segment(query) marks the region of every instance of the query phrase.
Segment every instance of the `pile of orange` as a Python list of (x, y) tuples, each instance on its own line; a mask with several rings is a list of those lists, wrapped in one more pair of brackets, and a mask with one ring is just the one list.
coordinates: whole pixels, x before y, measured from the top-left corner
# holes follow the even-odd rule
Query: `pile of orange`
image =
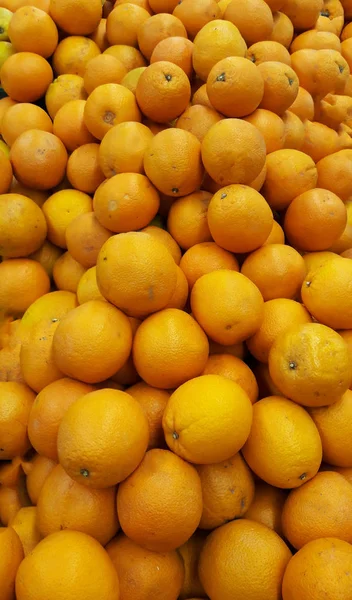
[(352, 600), (352, 0), (105, 0), (0, 0), (0, 459), (0, 600)]

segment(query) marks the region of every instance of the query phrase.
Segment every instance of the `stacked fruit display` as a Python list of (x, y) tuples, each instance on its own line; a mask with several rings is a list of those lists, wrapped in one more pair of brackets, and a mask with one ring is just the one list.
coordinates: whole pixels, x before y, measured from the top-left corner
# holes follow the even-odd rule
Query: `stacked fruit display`
[(352, 0), (218, 0), (95, 0), (0, 0), (0, 577), (1, 600), (352, 600)]

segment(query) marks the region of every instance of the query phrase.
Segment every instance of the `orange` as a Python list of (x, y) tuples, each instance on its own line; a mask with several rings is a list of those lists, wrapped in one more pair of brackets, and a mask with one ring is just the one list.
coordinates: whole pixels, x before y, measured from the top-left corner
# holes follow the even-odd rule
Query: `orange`
[(46, 191), (36, 190), (23, 185), (17, 181), (15, 177), (13, 177), (10, 190), (11, 193), (21, 194), (22, 195), (33, 200), (40, 208), (48, 197), (50, 192)]
[(8, 108), (9, 108), (17, 104), (18, 103), (7, 96), (6, 96), (0, 99), (0, 134), (1, 132), (2, 120), (4, 115)]
[[(60, 463), (70, 477), (79, 483), (89, 487), (98, 489), (110, 487), (123, 480), (134, 471), (144, 456), (149, 440), (149, 431), (148, 422), (143, 410), (138, 402), (127, 393), (111, 389), (102, 389), (90, 393), (82, 397), (72, 404), (62, 418), (58, 434), (58, 453)], [(123, 433), (119, 427), (124, 422)], [(105, 436), (100, 436), (103, 429)]]
[(39, 249), (45, 240), (47, 229), (44, 216), (39, 207), (29, 198), (20, 194), (2, 194), (0, 197), (0, 239), (1, 255), (11, 258), (27, 256)]
[(261, 399), (266, 397), (272, 395), (283, 397), (283, 395), (274, 383), (270, 375), (268, 365), (265, 363), (257, 363), (253, 368), (258, 384), (259, 390), (259, 398)]
[(139, 78), (136, 90), (136, 98), (139, 106), (144, 115), (156, 122), (167, 123), (179, 116), (188, 106), (191, 96), (191, 89), (189, 80), (186, 74), (180, 67), (173, 63), (168, 61), (158, 61), (145, 69)]
[(121, 81), (121, 85), (123, 85), (124, 86), (135, 94), (139, 78), (145, 69), (146, 68), (145, 66), (141, 66), (133, 69), (126, 74)]
[[(122, 386), (134, 385), (140, 379), (134, 365), (132, 357), (132, 349), (127, 359), (123, 365), (111, 378), (113, 382), (118, 384), (121, 386), (113, 389), (126, 389)], [(137, 330), (142, 321), (133, 317), (129, 317), (128, 320), (129, 320), (132, 332), (132, 345)], [(106, 387), (103, 381), (102, 388)]]
[(287, 48), (289, 48), (294, 34), (294, 28), (290, 19), (284, 13), (276, 10), (273, 14), (273, 29), (271, 34), (268, 39), (282, 44)]
[(78, 303), (82, 304), (91, 300), (96, 300), (105, 301), (105, 298), (101, 294), (98, 287), (96, 276), (96, 266), (86, 270), (82, 276), (78, 284), (77, 291), (77, 295)]
[(36, 600), (47, 600), (50, 596), (57, 595), (58, 588), (64, 590), (68, 600), (72, 600), (83, 593), (86, 600), (94, 600), (97, 596), (102, 600), (118, 600), (119, 596), (118, 576), (106, 552), (96, 540), (84, 533), (73, 531), (60, 531), (49, 536), (40, 542), (33, 552), (29, 554), (21, 564), (16, 576), (16, 595), (19, 600), (32, 600), (35, 596)]
[(34, 506), (37, 504), (40, 492), (47, 478), (56, 465), (56, 463), (50, 459), (36, 453), (30, 462), (22, 462), (22, 467), (26, 475), (26, 485), (29, 497)]
[(47, 58), (52, 55), (58, 43), (58, 31), (55, 23), (51, 17), (44, 11), (34, 6), (23, 6), (16, 11), (9, 25), (8, 33), (10, 40), (17, 52), (32, 52)]
[[(197, 530), (189, 539), (186, 543), (181, 546), (178, 551), (182, 558), (184, 563), (185, 572), (183, 584), (179, 598), (184, 600), (190, 598), (192, 595), (192, 600), (199, 600), (198, 596), (205, 597), (205, 593), (198, 576), (198, 566), (200, 554), (206, 538), (206, 532), (199, 530)], [(194, 598), (196, 594), (198, 598)]]
[(22, 544), (25, 556), (32, 552), (33, 550), (42, 538), (37, 526), (37, 511), (36, 507), (31, 507), (22, 507), (10, 522), (9, 526), (16, 532), (20, 539)]
[(264, 0), (232, 0), (225, 10), (224, 19), (229, 21), (236, 25), (248, 45), (268, 39), (273, 29), (273, 18), (271, 10)]
[(181, 250), (177, 243), (171, 235), (165, 230), (160, 227), (154, 225), (150, 225), (145, 227), (142, 231), (152, 236), (153, 238), (158, 240), (165, 245), (173, 257), (177, 266), (180, 262), (181, 258)]
[(207, 334), (216, 342), (226, 345), (230, 345), (243, 341), (253, 335), (259, 328), (263, 319), (263, 298), (256, 285), (243, 275), (233, 270), (224, 269), (205, 274), (196, 281), (193, 287), (191, 295), (191, 304), (193, 315)]
[(64, 291), (56, 291), (45, 295), (39, 298), (34, 302), (30, 306), (23, 316), (20, 325), (20, 334), (28, 335), (30, 329), (42, 321), (50, 322), (50, 321), (60, 319), (77, 305), (77, 299), (73, 293)]
[(127, 600), (133, 600), (138, 595), (139, 600), (148, 600), (152, 594), (154, 600), (173, 600), (179, 595), (184, 577), (184, 567), (182, 559), (175, 550), (163, 553), (148, 551), (135, 543), (124, 535), (119, 535), (107, 545), (106, 550), (112, 561), (117, 572), (119, 579), (121, 597)]
[(31, 129), (37, 129), (51, 133), (53, 129), (53, 125), (51, 119), (45, 111), (36, 105), (28, 103), (19, 103), (9, 108), (4, 115), (2, 122), (1, 135), (8, 145), (11, 146), (20, 134)]
[(46, 201), (43, 206), (43, 211), (47, 221), (48, 229), (48, 239), (54, 244), (64, 249), (67, 247), (66, 240), (66, 231), (68, 224), (81, 214), (92, 212), (92, 202), (90, 197), (85, 193), (75, 190), (68, 189), (62, 190), (51, 195)]
[(209, 348), (207, 337), (201, 328), (191, 316), (178, 309), (166, 309), (147, 318), (137, 330), (133, 344), (133, 360), (138, 373), (145, 382), (152, 386), (164, 389), (176, 388), (186, 381), (201, 374), (208, 358)]
[(150, 64), (161, 61), (167, 61), (175, 64), (181, 68), (190, 79), (193, 72), (192, 56), (193, 52), (193, 43), (186, 38), (178, 36), (172, 36), (160, 41), (155, 47), (150, 58)]
[(53, 19), (60, 29), (71, 35), (85, 35), (92, 34), (99, 24), (102, 14), (102, 7), (101, 0), (92, 0), (87, 4), (81, 0), (50, 0), (50, 14)]
[(104, 54), (109, 54), (120, 60), (125, 67), (128, 72), (136, 68), (145, 67), (147, 63), (145, 59), (140, 51), (133, 47), (122, 44), (111, 46), (104, 51)]
[(326, 156), (332, 154), (338, 149), (343, 146), (337, 132), (323, 124), (316, 122), (311, 122), (307, 121), (305, 124), (305, 139), (302, 147), (302, 151), (310, 156), (316, 162), (317, 162)]
[(52, 347), (53, 336), (58, 325), (58, 321), (49, 323), (44, 321), (33, 327), (27, 336), (23, 339), (20, 354), (20, 361), (21, 369), (25, 383), (38, 393), (47, 385), (63, 377), (62, 373), (56, 366), (53, 358)]
[(176, 127), (188, 131), (197, 137), (201, 143), (208, 131), (212, 126), (223, 118), (218, 112), (205, 106), (196, 104), (188, 107), (180, 116), (177, 120)]
[(106, 54), (102, 54), (91, 59), (87, 64), (84, 74), (84, 86), (88, 94), (89, 94), (100, 85), (111, 83), (120, 83), (127, 72), (127, 71), (123, 63), (113, 56)]
[(144, 156), (144, 168), (147, 176), (159, 191), (170, 196), (184, 196), (193, 192), (200, 186), (203, 174), (203, 167), (201, 157), (201, 145), (198, 139), (192, 134), (187, 131), (179, 129), (171, 128), (163, 131), (154, 136), (147, 149)]
[(294, 112), (286, 111), (281, 117), (284, 123), (285, 128), (284, 145), (283, 147), (286, 149), (292, 149), (299, 150), (303, 146), (305, 134), (305, 126), (298, 116), (293, 113)]
[(62, 378), (50, 384), (39, 393), (29, 415), (28, 430), (28, 434), (32, 445), (40, 454), (53, 461), (58, 461), (57, 446), (57, 434), (62, 418), (67, 410), (76, 400), (94, 390), (90, 385), (67, 378)]
[(53, 72), (51, 66), (41, 55), (30, 52), (18, 52), (7, 59), (1, 69), (1, 84), (8, 96), (19, 102), (34, 102), (44, 95), (53, 79)]
[[(8, 526), (10, 521), (18, 512), (23, 505), (18, 488), (12, 488), (2, 485), (0, 488), (0, 512), (1, 522), (4, 526)], [(29, 500), (26, 500), (27, 505)], [(13, 600), (13, 597), (10, 598)], [(1, 527), (0, 531), (2, 531)]]
[(196, 244), (186, 251), (181, 260), (180, 266), (187, 279), (190, 288), (191, 290), (195, 283), (202, 275), (218, 270), (228, 269), (229, 270), (239, 271), (239, 265), (237, 259), (229, 252), (225, 250), (213, 242), (204, 242), (199, 244)]
[(307, 274), (306, 278), (302, 286), (302, 299), (307, 308), (314, 318), (325, 325), (334, 329), (348, 329), (352, 328), (352, 308), (349, 290), (352, 265), (351, 261), (346, 258), (336, 261), (328, 261), (315, 270)]
[(288, 399), (277, 396), (271, 396), (261, 400), (253, 405), (253, 420), (251, 432), (242, 452), (247, 463), (254, 473), (267, 483), (276, 487), (287, 489), (298, 487), (316, 475), (322, 461), (322, 448), (319, 433), (312, 419), (304, 409)]
[(350, 448), (346, 443), (346, 439), (349, 439), (349, 430), (351, 422), (350, 416), (352, 409), (352, 392), (348, 389), (340, 399), (330, 406), (312, 409), (310, 413), (319, 431), (323, 447), (323, 460), (331, 465), (335, 465), (339, 467), (349, 467), (352, 463)]
[(139, 173), (120, 173), (103, 182), (96, 191), (94, 195), (93, 205), (96, 218), (102, 226), (116, 233), (122, 233), (140, 229), (148, 225), (158, 212), (160, 201), (158, 192), (146, 176)]
[(347, 149), (350, 144), (350, 121), (352, 110), (352, 106), (351, 97), (348, 95), (327, 94), (323, 99), (315, 103), (315, 113), (316, 120), (337, 131), (339, 136), (340, 147), (336, 147), (335, 150), (344, 149), (345, 141), (347, 137)]
[(20, 319), (13, 321), (11, 316), (8, 320), (8, 331), (5, 336), (2, 344), (0, 344), (1, 349), (0, 352), (0, 381), (6, 382), (9, 381), (20, 383), (25, 383), (21, 370), (20, 361), (20, 352), (23, 339), (21, 328), (21, 321)]
[(343, 29), (340, 37), (341, 41), (344, 41), (349, 38), (352, 37), (352, 27), (350, 23), (347, 23), (344, 27)]
[(287, 49), (284, 45), (278, 42), (274, 41), (267, 40), (265, 41), (261, 41), (251, 45), (248, 49), (247, 56), (254, 64), (258, 65), (263, 62), (274, 61), (281, 62), (287, 65), (291, 66), (291, 60), (290, 55)]
[(155, 388), (143, 382), (140, 382), (128, 388), (127, 392), (139, 402), (147, 417), (149, 428), (149, 442), (148, 449), (161, 447), (165, 447), (165, 442), (162, 424), (162, 419), (164, 411), (170, 395), (168, 391)]
[(284, 244), (285, 242), (285, 237), (284, 232), (282, 228), (277, 221), (274, 220), (272, 229), (267, 239), (266, 240), (263, 245), (274, 244)]
[(170, 397), (163, 416), (163, 426), (166, 442), (171, 450), (186, 460), (198, 464), (208, 464), (220, 462), (228, 459), (242, 448), (249, 435), (252, 418), (252, 406), (249, 397), (240, 385), (233, 381), (220, 375), (209, 374), (191, 379), (179, 387)]
[(17, 533), (10, 527), (0, 527), (0, 549), (2, 557), (0, 575), (0, 582), (3, 596), (3, 600), (13, 600), (15, 597), (15, 581), (18, 568), (24, 557), (23, 547)]
[(84, 113), (84, 121), (86, 126), (93, 136), (101, 140), (104, 136), (113, 126), (125, 121), (141, 121), (141, 116), (133, 93), (122, 85), (113, 83), (109, 83), (97, 87), (90, 95), (86, 102)]
[(223, 20), (217, 19), (206, 24), (197, 35), (194, 40), (193, 61), (193, 67), (197, 75), (201, 80), (206, 81), (209, 74), (213, 66), (221, 60), (230, 56), (238, 56), (242, 57), (246, 56), (247, 46), (238, 28), (228, 20)]
[(109, 302), (122, 309), (130, 316), (139, 317), (148, 315), (165, 307), (170, 300), (175, 290), (177, 277), (176, 266), (173, 257), (163, 244), (146, 233), (140, 232), (130, 232), (113, 236), (102, 246), (97, 262), (97, 280), (99, 288), (102, 294)]
[(242, 517), (250, 506), (253, 500), (255, 488), (253, 477), (250, 470), (239, 452), (232, 457), (225, 461), (214, 464), (198, 465), (197, 470), (201, 480), (203, 497), (203, 512), (199, 527), (207, 530), (216, 528), (228, 522)]
[[(109, 46), (108, 39), (107, 41), (106, 34), (106, 23), (107, 19), (106, 18), (102, 18), (94, 32), (89, 36), (97, 45), (101, 51), (102, 52), (104, 52)], [(103, 6), (103, 12), (104, 10), (104, 4)], [(108, 5), (108, 2), (105, 4)]]
[(14, 315), (22, 315), (35, 300), (49, 292), (50, 288), (50, 280), (45, 270), (38, 262), (25, 258), (13, 258), (0, 263), (0, 278), (2, 282), (0, 292), (0, 306), (7, 314)]
[(197, 2), (192, 2), (192, 0), (183, 0), (177, 4), (173, 12), (173, 15), (179, 18), (184, 25), (191, 39), (193, 39), (200, 30), (208, 23), (216, 19), (218, 19), (222, 16), (220, 8), (215, 0), (197, 0)]
[(150, 18), (150, 13), (144, 8), (135, 4), (127, 3), (122, 3), (124, 4), (117, 5), (108, 16), (106, 27), (106, 35), (109, 45), (113, 45), (124, 44), (130, 46), (138, 47), (138, 33), (139, 29), (148, 18)]
[(16, 139), (11, 148), (10, 157), (16, 179), (21, 183), (29, 187), (41, 190), (45, 190), (53, 188), (61, 182), (64, 176), (67, 162), (67, 152), (64, 145), (59, 138), (49, 132), (32, 129), (24, 132)]
[[(32, 2), (31, 6), (34, 6), (48, 13), (49, 13), (49, 10), (50, 0), (32, 0)], [(29, 0), (10, 0), (11, 2), (11, 9), (14, 13), (15, 12), (20, 8), (24, 6), (28, 6), (27, 1)], [(3, 2), (7, 2), (9, 0), (2, 0)]]
[(272, 208), (276, 210), (281, 210), (288, 207), (292, 200), (299, 195), (316, 187), (318, 178), (317, 169), (311, 157), (297, 150), (287, 149), (283, 149), (272, 153), (267, 157), (267, 173), (265, 182), (262, 191), (264, 196)]
[(348, 38), (341, 43), (341, 53), (350, 66), (351, 66), (352, 62), (352, 47), (351, 40), (352, 39)]
[(160, 41), (169, 37), (175, 37), (175, 36), (187, 38), (187, 32), (181, 20), (174, 16), (166, 13), (161, 13), (148, 17), (139, 27), (137, 34), (138, 45), (140, 50), (147, 60), (150, 60), (153, 50)]
[(312, 541), (307, 544), (293, 556), (288, 565), (284, 577), (282, 591), (284, 600), (309, 600), (313, 594), (319, 597), (329, 597), (339, 600), (347, 599), (350, 592), (350, 577), (346, 574), (350, 572), (352, 564), (352, 556), (351, 545), (344, 541), (336, 538), (327, 537)]
[(285, 491), (274, 487), (262, 481), (256, 481), (254, 498), (249, 508), (246, 512), (244, 516), (247, 519), (261, 523), (265, 525), (283, 537), (281, 518), (283, 508), (287, 495)]
[(211, 70), (207, 79), (207, 92), (209, 100), (216, 110), (229, 117), (242, 117), (251, 113), (256, 109), (262, 100), (264, 92), (264, 84), (263, 79), (255, 64), (248, 63), (248, 59), (240, 57), (227, 57), (217, 63)]
[(250, 352), (259, 361), (266, 363), (268, 362), (270, 350), (276, 338), (288, 329), (294, 324), (302, 324), (311, 322), (311, 318), (308, 312), (302, 304), (293, 300), (279, 297), (268, 301), (264, 303), (264, 319), (260, 328), (252, 337), (247, 340), (247, 345)]
[(35, 396), (34, 392), (30, 388), (23, 384), (14, 382), (0, 382), (0, 388), (2, 401), (1, 404), (0, 423), (1, 437), (1, 447), (0, 454), (1, 460), (10, 460), (16, 456), (20, 456), (26, 453), (30, 449), (30, 445), (27, 433), (27, 427), (29, 415)]
[(206, 84), (204, 84), (197, 88), (192, 97), (192, 105), (199, 105), (207, 107), (213, 109), (213, 106), (212, 106), (208, 97)]
[(258, 387), (255, 376), (249, 367), (238, 357), (227, 354), (214, 354), (209, 357), (203, 372), (204, 375), (212, 374), (216, 375), (220, 375), (233, 381), (239, 385), (247, 394), (253, 405), (258, 398)]
[(337, 241), (342, 234), (347, 224), (347, 212), (345, 206), (338, 196), (327, 190), (317, 188), (305, 192), (294, 199), (289, 206), (285, 216), (284, 225), (285, 234), (292, 245), (296, 248), (307, 251), (317, 251), (326, 250), (331, 247), (333, 243)]
[(271, 111), (261, 108), (254, 111), (251, 115), (247, 116), (244, 120), (255, 126), (263, 136), (265, 141), (267, 154), (283, 148), (285, 135), (285, 128), (283, 120), (278, 115)]
[(323, 7), (323, 0), (286, 0), (281, 10), (283, 12), (289, 17), (292, 22), (294, 27), (299, 30), (303, 29), (304, 30), (313, 28), (319, 16), (320, 11)]
[(79, 281), (86, 269), (81, 264), (75, 260), (69, 252), (66, 252), (60, 256), (55, 263), (53, 270), (53, 276), (54, 282), (58, 290), (64, 290), (76, 293)]
[(316, 27), (319, 31), (334, 32), (338, 37), (341, 33), (344, 24), (344, 8), (342, 4), (339, 0), (324, 0), (324, 5), (319, 17), (316, 23)]
[(317, 164), (318, 179), (317, 184), (320, 187), (332, 191), (345, 202), (349, 199), (352, 193), (352, 150), (348, 149), (344, 150), (341, 150), (323, 158)]
[(273, 221), (273, 217), (271, 209), (261, 194), (255, 190), (247, 186), (237, 184), (224, 187), (213, 195), (208, 208), (208, 225), (213, 239), (219, 246), (231, 252), (240, 253), (251, 252), (263, 244), (271, 232)]
[[(350, 385), (352, 376), (351, 369), (351, 359), (347, 344), (336, 332), (322, 324), (314, 323), (296, 324), (279, 335), (272, 345), (269, 356), (269, 368), (271, 377), (280, 390), (291, 399), (304, 406), (318, 407), (332, 404), (341, 398)], [(333, 261), (335, 268), (339, 265), (339, 261)]]
[(306, 272), (304, 261), (300, 254), (292, 247), (281, 244), (272, 244), (263, 246), (249, 255), (245, 260), (241, 268), (241, 273), (253, 282), (260, 291), (265, 301), (277, 298), (295, 298), (301, 288)]
[(261, 101), (259, 105), (260, 107), (281, 115), (288, 109), (295, 100), (297, 96), (299, 87), (299, 80), (293, 69), (288, 65), (275, 61), (267, 61), (258, 65), (258, 70), (264, 81), (264, 93)]
[(118, 515), (122, 529), (127, 537), (134, 542), (149, 550), (165, 553), (177, 548), (186, 542), (198, 527), (202, 512), (202, 495), (200, 479), (195, 468), (170, 451), (158, 449), (153, 449), (148, 451), (138, 468), (118, 487), (117, 504)]
[(339, 39), (337, 35), (331, 32), (326, 31), (322, 31), (310, 30), (311, 31), (306, 31), (297, 36), (291, 45), (291, 53), (304, 49), (313, 49), (317, 50), (322, 49), (333, 49), (339, 51), (341, 50), (341, 44)]
[(39, 496), (37, 507), (37, 525), (40, 532), (43, 537), (64, 529), (70, 529), (90, 535), (104, 546), (108, 543), (117, 532), (119, 526), (117, 518), (115, 502), (116, 491), (114, 487), (98, 490), (93, 490), (74, 481), (67, 475), (61, 465), (57, 465), (51, 472), (45, 481)]
[(72, 74), (65, 74), (63, 75), (59, 75), (48, 87), (45, 97), (46, 108), (51, 118), (53, 119), (60, 108), (68, 101), (78, 99), (87, 99), (87, 94), (84, 88), (84, 79), (78, 75)]
[(86, 102), (87, 101), (79, 99), (67, 102), (59, 109), (55, 116), (53, 123), (53, 132), (64, 144), (67, 150), (71, 152), (83, 144), (91, 143), (96, 140), (88, 130), (84, 121), (84, 114)]
[(199, 566), (200, 579), (207, 594), (215, 600), (229, 600), (236, 597), (249, 599), (260, 598), (264, 600), (279, 600), (281, 596), (281, 589), (282, 581), (287, 564), (291, 557), (291, 552), (284, 542), (278, 535), (263, 524), (245, 519), (240, 519), (227, 524), (217, 529), (208, 536), (201, 554)]
[(107, 239), (111, 236), (111, 232), (109, 231), (99, 223), (94, 212), (84, 213), (79, 215), (68, 224), (66, 231), (66, 241), (68, 250), (72, 257), (84, 267), (87, 268), (95, 266), (100, 249)]
[(153, 135), (149, 128), (140, 123), (134, 122), (124, 122), (117, 125), (107, 132), (100, 144), (99, 157), (99, 163), (104, 175), (108, 178), (120, 173), (143, 173), (143, 159), (147, 148), (153, 137)]
[(352, 506), (352, 487), (341, 474), (328, 471), (319, 473), (305, 485), (298, 489), (291, 491), (284, 505), (282, 516), (283, 531), (286, 539), (298, 550), (314, 539), (334, 537), (351, 543), (352, 535), (352, 528), (349, 516)]
[(212, 126), (204, 138), (202, 144), (202, 158), (206, 171), (218, 184), (225, 185), (238, 183), (247, 184), (252, 182), (259, 174), (265, 163), (266, 148), (263, 136), (252, 124), (238, 119), (224, 119)]
[(332, 469), (336, 472), (340, 473), (341, 474), (345, 477), (345, 479), (351, 483), (352, 477), (352, 468), (333, 467), (329, 468), (331, 467), (328, 465), (329, 469), (327, 470), (332, 470)]
[(312, 97), (310, 93), (302, 87), (299, 87), (298, 93), (296, 98), (294, 102), (289, 107), (290, 111), (299, 117), (303, 121), (307, 120), (314, 121), (314, 102)]
[(323, 251), (321, 252), (310, 252), (303, 255), (303, 259), (304, 259), (306, 266), (307, 273), (313, 271), (328, 261), (340, 257), (332, 251)]
[(187, 279), (184, 273), (181, 268), (177, 264), (176, 268), (177, 272), (177, 279), (175, 291), (170, 300), (166, 306), (166, 308), (171, 308), (184, 309), (186, 304), (188, 300), (189, 291), (189, 287)]
[(199, 191), (177, 199), (172, 204), (168, 216), (167, 227), (172, 236), (181, 247), (186, 250), (197, 244), (205, 242), (210, 242), (212, 238), (209, 229), (207, 219), (207, 212), (209, 203), (212, 195), (205, 191)]
[(10, 189), (13, 176), (12, 168), (10, 160), (5, 156), (2, 152), (0, 155), (0, 169), (1, 167), (0, 176), (0, 194), (6, 194)]
[(300, 85), (306, 89), (312, 96), (323, 96), (330, 92), (334, 92), (338, 82), (345, 71), (346, 79), (349, 73), (348, 73), (346, 60), (339, 54), (339, 61), (336, 60), (334, 51), (327, 49), (303, 49), (295, 51), (291, 56), (292, 67), (296, 73), (300, 81)]
[(60, 41), (53, 55), (52, 60), (53, 68), (56, 75), (71, 74), (78, 75), (83, 77), (87, 65), (90, 60), (101, 53), (100, 49), (94, 41), (86, 37), (75, 35), (66, 37)]
[(66, 375), (87, 383), (96, 383), (109, 378), (121, 367), (127, 359), (131, 350), (132, 338), (131, 328), (127, 318), (123, 313), (111, 305), (97, 300), (85, 303), (67, 314), (60, 322), (54, 334), (53, 345), (54, 360), (59, 369)]
[(100, 146), (96, 143), (87, 143), (74, 150), (68, 158), (66, 175), (70, 183), (76, 190), (84, 192), (88, 194), (93, 194), (101, 183), (104, 181), (104, 175), (100, 167), (99, 160), (99, 152)]

